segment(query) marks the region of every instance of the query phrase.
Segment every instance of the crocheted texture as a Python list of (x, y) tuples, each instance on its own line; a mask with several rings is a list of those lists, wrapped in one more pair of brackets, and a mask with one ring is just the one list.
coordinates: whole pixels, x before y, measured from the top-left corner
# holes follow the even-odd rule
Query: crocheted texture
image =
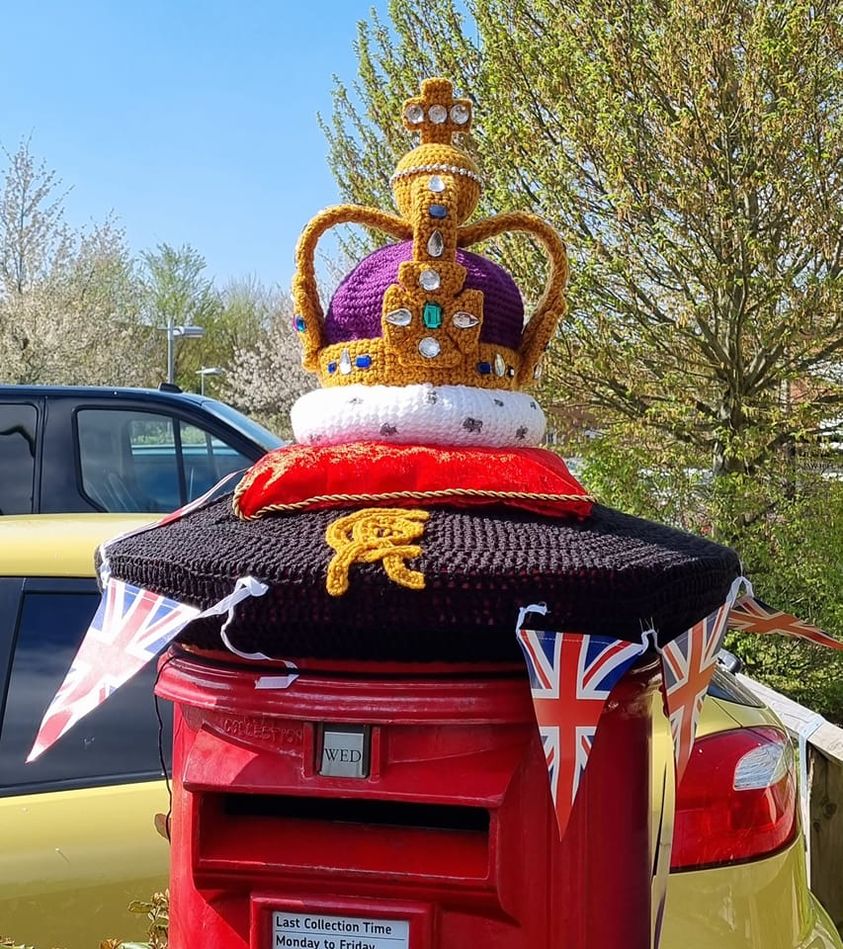
[(476, 207), (480, 194), (480, 180), (477, 167), (470, 157), (452, 144), (453, 135), (467, 133), (471, 126), (473, 111), (471, 99), (454, 99), (452, 82), (442, 78), (430, 78), (421, 83), (421, 96), (412, 98), (405, 102), (402, 116), (404, 125), (410, 132), (420, 132), (421, 144), (400, 160), (392, 179), (394, 200), (404, 218), (410, 218), (415, 204), (412, 194), (412, 182), (408, 181), (414, 171), (433, 167), (451, 174), (469, 173), (459, 189), (452, 192), (454, 200), (448, 204), (459, 224), (468, 219)]
[[(432, 510), (425, 526), (423, 552), (406, 566), (424, 572), (425, 589), (413, 591), (388, 580), (381, 563), (354, 563), (349, 569), (350, 585), (344, 597), (331, 597), (326, 590), (327, 569), (334, 552), (325, 539), (329, 526), (349, 511), (313, 511), (248, 522), (236, 518), (228, 497), (166, 526), (115, 542), (108, 552), (113, 576), (204, 608), (228, 594), (237, 578), (248, 573), (271, 585), (269, 593), (241, 603), (227, 633), (237, 648), (283, 658), (309, 657), (394, 661), (519, 661), (514, 629), (519, 607), (542, 601), (550, 607), (545, 628), (574, 630), (638, 641), (642, 628), (656, 627), (662, 642), (669, 641), (722, 604), (740, 568), (734, 552), (697, 537), (595, 505), (591, 518), (550, 520), (519, 512)], [(199, 647), (220, 649), (219, 623), (203, 620), (189, 625), (180, 638)]]
[[(382, 305), (386, 290), (398, 279), (399, 264), (413, 259), (413, 241), (406, 241), (381, 248), (365, 258), (342, 281), (330, 302), (325, 320), (324, 338), (328, 345), (355, 340), (379, 338), (382, 334)], [(509, 274), (496, 264), (464, 249), (456, 252), (456, 262), (466, 269), (464, 288), (483, 291), (484, 318), (479, 340), (516, 350), (520, 347), (524, 315), (524, 309), (520, 292)]]
[[(402, 159), (391, 180), (400, 218), (374, 209), (343, 207), (323, 211), (304, 229), (297, 248), (293, 294), (297, 312), (296, 327), (303, 335), (305, 368), (318, 373), (322, 385), (397, 385), (427, 382), (501, 388), (525, 388), (533, 383), (540, 359), (565, 309), (564, 290), (567, 279), (566, 246), (551, 227), (532, 215), (516, 212), (465, 226), (480, 196), (479, 178), (472, 160), (449, 141), (453, 134), (467, 130), (471, 120), (471, 101), (454, 99), (449, 81), (438, 79), (423, 82), (422, 95), (405, 104), (405, 126), (421, 132), (423, 144)], [(331, 226), (354, 221), (397, 236), (412, 236), (412, 243), (381, 250), (367, 258), (340, 286), (323, 324), (315, 273), (315, 248), (320, 235)], [(525, 232), (545, 248), (550, 262), (544, 295), (523, 333), (523, 308), (516, 287), (498, 266), (459, 249), (508, 230)], [(489, 377), (494, 366), (505, 381), (495, 384)]]
[(458, 239), (461, 246), (468, 246), (509, 231), (526, 233), (543, 245), (548, 254), (550, 265), (544, 293), (524, 331), (520, 353), (521, 358), (516, 383), (520, 388), (529, 387), (538, 376), (540, 361), (552, 338), (559, 321), (566, 311), (566, 303), (564, 293), (568, 277), (567, 248), (553, 228), (534, 215), (521, 212), (512, 212), (495, 216), (460, 229)]
[(464, 386), (434, 386), (427, 384), (398, 387), (353, 385), (339, 389), (317, 389), (303, 395), (294, 403), (290, 414), (294, 436), (299, 443), (326, 445), (357, 441), (374, 441), (401, 444), (433, 444), (454, 446), (515, 447), (519, 448), (539, 445), (544, 437), (546, 420), (539, 404), (526, 393)]
[[(424, 384), (473, 386), (478, 388), (511, 390), (517, 387), (517, 377), (520, 371), (521, 359), (517, 352), (503, 347), (479, 344), (460, 367), (418, 360), (409, 365), (395, 349), (387, 351), (383, 339), (356, 341), (323, 348), (319, 354), (320, 377), (326, 387), (347, 387), (361, 384), (387, 386), (395, 390), (403, 386)], [(468, 339), (469, 346), (475, 341)]]
[(402, 586), (416, 590), (424, 589), (424, 574), (420, 571), (410, 569), (404, 561), (421, 556), (422, 547), (414, 542), (422, 538), (425, 523), (429, 516), (427, 511), (394, 508), (362, 509), (335, 521), (327, 527), (326, 541), (336, 552), (328, 564), (326, 586), (327, 592), (333, 596), (340, 596), (349, 589), (349, 568), (356, 563), (374, 563), (380, 560), (389, 579)]
[(340, 205), (323, 210), (311, 220), (300, 236), (296, 250), (296, 270), (292, 283), (292, 294), (297, 316), (301, 323), (300, 331), (303, 349), (303, 367), (312, 372), (316, 372), (318, 367), (318, 352), (323, 344), (323, 315), (315, 273), (315, 251), (319, 238), (330, 228), (344, 224), (359, 224), (385, 233), (400, 240), (412, 236), (412, 230), (408, 223), (395, 215), (375, 209), (351, 205)]
[[(400, 162), (390, 179), (391, 183), (420, 173), (435, 174), (444, 173), (466, 177), (482, 186), (482, 179), (479, 173), (474, 170), (473, 163), (468, 163), (472, 167), (466, 167), (465, 156), (460, 154), (456, 159), (456, 164), (438, 161), (426, 163), (426, 156), (419, 155), (416, 149)], [(437, 155), (433, 157), (441, 157)]]
[(454, 192), (454, 200), (449, 203), (449, 214), (446, 220), (454, 219), (456, 225), (466, 221), (476, 209), (481, 193), (481, 178), (479, 170), (472, 160), (457, 148), (446, 144), (423, 144), (401, 158), (391, 179), (393, 198), (400, 213), (410, 221), (413, 217), (413, 197), (414, 184), (422, 180), (426, 183), (432, 173), (459, 180), (459, 189)]
[(464, 508), (500, 504), (551, 516), (588, 516), (592, 501), (558, 456), (538, 448), (503, 451), (483, 448), (464, 449), (355, 443), (329, 447), (289, 446), (268, 453), (245, 474), (235, 490), (233, 504), (236, 514), (249, 519), (272, 513), (358, 506), (399, 508), (445, 506)]
[(448, 80), (441, 78), (428, 78), (421, 83), (421, 96), (408, 99), (404, 104), (403, 121), (405, 128), (411, 131), (420, 133), (422, 143), (449, 143), (454, 134), (468, 132), (471, 126), (473, 108), (471, 99), (454, 99), (452, 83)]

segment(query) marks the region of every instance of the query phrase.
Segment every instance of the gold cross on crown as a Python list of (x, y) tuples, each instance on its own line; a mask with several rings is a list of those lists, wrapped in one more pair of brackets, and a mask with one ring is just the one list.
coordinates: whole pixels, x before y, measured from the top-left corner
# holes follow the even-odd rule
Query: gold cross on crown
[(403, 124), (408, 130), (421, 133), (421, 144), (434, 143), (450, 143), (454, 134), (467, 132), (470, 128), (472, 117), (472, 102), (468, 99), (455, 99), (453, 95), (453, 85), (449, 80), (440, 78), (425, 79), (421, 84), (422, 95), (406, 100), (403, 116)]

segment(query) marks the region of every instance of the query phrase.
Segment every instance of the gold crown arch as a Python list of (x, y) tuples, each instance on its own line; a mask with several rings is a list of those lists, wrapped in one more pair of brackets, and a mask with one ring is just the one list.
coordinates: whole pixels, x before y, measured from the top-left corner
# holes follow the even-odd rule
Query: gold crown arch
[[(481, 192), (480, 172), (471, 158), (453, 144), (453, 135), (468, 132), (472, 118), (472, 101), (454, 98), (452, 84), (443, 78), (423, 81), (421, 95), (405, 102), (403, 117), (405, 127), (421, 134), (421, 144), (400, 160), (391, 179), (398, 215), (358, 205), (339, 205), (320, 212), (303, 231), (296, 249), (296, 272), (293, 283), (296, 327), (303, 338), (303, 367), (318, 374), (323, 387), (357, 383), (391, 385), (422, 383), (477, 386), (505, 389), (527, 388), (537, 374), (540, 360), (565, 309), (564, 290), (568, 274), (565, 245), (554, 229), (532, 214), (517, 212), (493, 216), (470, 225), (465, 223), (476, 208)], [(399, 240), (413, 239), (412, 259), (400, 264), (397, 281), (386, 290), (382, 306), (382, 337), (325, 345), (324, 319), (315, 278), (315, 249), (321, 235), (335, 225), (353, 223), (377, 229)], [(456, 259), (457, 249), (510, 231), (528, 232), (544, 246), (551, 262), (545, 292), (523, 333), (519, 350), (479, 341), (483, 323), (483, 291), (464, 288), (467, 271)]]

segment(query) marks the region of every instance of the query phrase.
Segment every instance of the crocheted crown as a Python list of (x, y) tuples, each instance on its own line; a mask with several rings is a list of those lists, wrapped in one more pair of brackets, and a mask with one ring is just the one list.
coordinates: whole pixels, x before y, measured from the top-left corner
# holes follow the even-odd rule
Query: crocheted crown
[[(424, 384), (518, 390), (527, 387), (539, 373), (540, 359), (563, 312), (567, 264), (564, 244), (552, 228), (530, 213), (506, 213), (470, 225), (466, 223), (479, 202), (482, 181), (475, 162), (452, 142), (453, 136), (471, 129), (472, 101), (454, 98), (451, 82), (442, 78), (423, 81), (421, 95), (406, 102), (403, 117), (405, 127), (421, 134), (421, 144), (400, 159), (391, 180), (399, 215), (348, 204), (321, 211), (304, 230), (298, 245), (293, 292), (296, 308), (295, 327), (302, 336), (305, 368), (318, 374), (323, 387), (355, 384), (397, 386)], [(377, 229), (399, 240), (367, 257), (343, 280), (324, 315), (319, 301), (314, 262), (316, 242), (327, 229), (341, 223), (357, 223)], [(551, 262), (545, 294), (525, 327), (522, 299), (514, 281), (500, 266), (463, 248), (508, 231), (525, 231), (544, 245)]]

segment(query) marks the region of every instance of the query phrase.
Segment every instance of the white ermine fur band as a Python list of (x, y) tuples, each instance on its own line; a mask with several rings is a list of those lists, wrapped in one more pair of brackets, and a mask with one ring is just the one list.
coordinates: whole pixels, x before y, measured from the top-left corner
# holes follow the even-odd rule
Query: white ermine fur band
[(546, 422), (543, 411), (535, 400), (527, 393), (462, 386), (435, 386), (427, 383), (404, 386), (373, 386), (358, 384), (314, 390), (300, 397), (291, 408), (291, 421), (296, 441), (303, 444), (337, 444), (361, 441), (464, 446), (509, 447), (533, 447), (540, 444), (545, 432)]

